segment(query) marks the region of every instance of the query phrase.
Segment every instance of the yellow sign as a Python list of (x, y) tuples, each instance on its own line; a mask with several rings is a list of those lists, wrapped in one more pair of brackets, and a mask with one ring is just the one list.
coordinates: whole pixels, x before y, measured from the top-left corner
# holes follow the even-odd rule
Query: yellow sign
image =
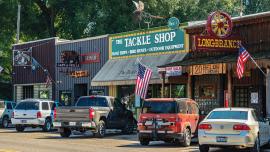
[(89, 76), (89, 72), (87, 71), (72, 71), (70, 74), (71, 77), (79, 78), (82, 77), (88, 77)]
[(190, 74), (193, 75), (197, 75), (212, 74), (225, 74), (226, 72), (226, 64), (224, 63), (220, 63), (218, 64), (210, 64), (198, 65), (194, 65), (190, 67)]

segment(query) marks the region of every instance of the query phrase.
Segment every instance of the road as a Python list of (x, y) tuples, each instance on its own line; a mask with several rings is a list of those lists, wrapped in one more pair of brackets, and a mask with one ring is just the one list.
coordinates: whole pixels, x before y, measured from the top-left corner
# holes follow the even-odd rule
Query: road
[[(12, 128), (7, 129), (0, 129), (0, 152), (56, 152), (112, 152), (158, 152), (173, 152), (177, 151), (186, 152), (199, 152), (197, 144), (193, 143), (191, 147), (185, 148), (172, 144), (166, 144), (162, 142), (153, 142), (148, 146), (141, 146), (137, 140), (137, 135), (122, 135), (114, 131), (107, 134), (106, 138), (99, 139), (92, 137), (91, 134), (81, 135), (72, 135), (71, 138), (61, 138), (57, 132), (45, 133), (38, 129), (29, 129), (22, 133), (18, 133)], [(226, 152), (227, 150), (214, 149), (210, 151), (217, 152)]]

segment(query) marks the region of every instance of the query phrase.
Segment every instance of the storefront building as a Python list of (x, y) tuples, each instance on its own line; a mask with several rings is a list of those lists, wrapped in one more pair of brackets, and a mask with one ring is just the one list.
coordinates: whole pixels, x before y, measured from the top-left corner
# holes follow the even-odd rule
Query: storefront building
[[(161, 76), (158, 71), (158, 66), (161, 65), (170, 63), (181, 60), (185, 57), (188, 51), (188, 37), (183, 30), (178, 27), (175, 29), (170, 29), (166, 27), (159, 27), (150, 29), (110, 35), (109, 38), (109, 60), (102, 68), (93, 79), (91, 83), (94, 86), (109, 86), (109, 95), (120, 98), (127, 97), (129, 98), (129, 106), (134, 109), (135, 105), (135, 97), (134, 92), (138, 66), (138, 62), (140, 62), (151, 69), (153, 72), (147, 94), (147, 98), (156, 97), (161, 97), (162, 83)], [(176, 97), (181, 95), (185, 97), (184, 86), (186, 85), (179, 85), (179, 83), (166, 84), (167, 96)], [(168, 82), (168, 76), (164, 81)]]
[[(239, 17), (232, 18), (232, 24), (230, 24), (229, 17), (217, 11), (216, 14), (212, 14), (208, 18), (208, 22), (191, 23), (185, 29), (189, 37), (191, 51), (184, 60), (161, 66), (161, 68), (172, 66), (182, 66), (184, 72), (188, 72), (188, 83), (187, 92), (189, 98), (193, 98), (199, 104), (202, 111), (206, 114), (213, 109), (219, 107), (250, 107), (255, 108), (259, 116), (269, 116), (270, 112), (269, 86), (270, 42), (270, 32), (266, 32), (270, 30), (270, 12), (266, 12)], [(239, 41), (263, 71), (260, 70), (250, 58), (245, 65), (245, 70), (243, 78), (239, 79), (236, 71), (239, 46)], [(218, 14), (222, 19), (221, 21), (228, 20), (219, 26), (215, 27), (217, 21), (212, 21), (218, 18)], [(227, 28), (218, 30), (222, 25)], [(212, 35), (211, 30), (217, 34), (216, 36)], [(212, 25), (208, 26), (210, 22)]]
[(69, 41), (57, 43), (56, 48), (55, 66), (56, 72), (56, 84), (55, 88), (56, 100), (60, 101), (64, 105), (74, 105), (77, 100), (80, 96), (95, 95), (108, 95), (108, 88), (103, 86), (99, 86), (95, 87), (91, 86), (91, 80), (107, 61), (109, 57), (108, 52), (109, 47), (108, 40), (108, 35), (103, 35), (105, 36), (101, 36)]
[[(15, 44), (12, 46), (13, 58), (13, 70), (12, 74), (13, 92), (13, 99), (16, 101), (28, 98), (35, 98), (55, 100), (55, 97), (54, 95), (55, 87), (54, 83), (48, 84), (46, 83), (47, 75), (50, 75), (51, 79), (55, 80), (55, 45), (58, 41), (58, 38), (50, 38), (34, 41), (32, 41), (20, 44)], [(34, 59), (36, 64), (35, 71), (32, 67)]]

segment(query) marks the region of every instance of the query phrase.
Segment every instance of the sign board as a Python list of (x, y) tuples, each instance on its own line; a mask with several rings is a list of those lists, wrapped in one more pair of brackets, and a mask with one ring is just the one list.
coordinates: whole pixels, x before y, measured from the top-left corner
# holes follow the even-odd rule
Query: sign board
[(212, 74), (225, 74), (226, 72), (226, 64), (224, 63), (220, 63), (218, 64), (212, 64), (196, 65), (192, 65), (190, 68), (190, 74), (193, 75), (197, 75)]
[(21, 51), (17, 50), (19, 51), (15, 50), (13, 52), (13, 65), (16, 66), (31, 66), (32, 64), (32, 52), (31, 50), (33, 49), (29, 49), (29, 51)]
[(66, 51), (62, 51), (61, 54), (61, 63), (57, 63), (57, 67), (80, 67), (80, 58), (79, 54), (75, 51), (65, 50)]
[(169, 17), (168, 23), (168, 27), (172, 29), (177, 29), (178, 28), (180, 23), (179, 19), (175, 17), (171, 17), (170, 19)]
[(83, 64), (87, 64), (100, 62), (100, 53), (98, 52), (88, 52), (90, 53), (82, 54), (81, 55), (81, 62), (79, 63)]
[(84, 77), (88, 77), (89, 76), (89, 72), (85, 70), (83, 71), (71, 71), (69, 75), (72, 77), (77, 78)]
[(174, 66), (172, 67), (168, 67), (164, 68), (166, 69), (166, 76), (178, 76), (182, 75), (182, 67), (180, 66)]
[(251, 99), (251, 103), (254, 104), (258, 104), (258, 92), (251, 92), (251, 97), (250, 95)]
[(234, 37), (226, 38), (219, 38), (212, 36), (195, 36), (194, 39), (194, 44), (195, 50), (221, 50), (232, 51), (236, 51), (239, 47), (238, 43), (242, 43), (240, 42), (242, 41)]
[(119, 36), (113, 36), (110, 38), (112, 57), (130, 56), (134, 55), (145, 54), (161, 52), (167, 52), (184, 50), (184, 33), (183, 31), (179, 29), (174, 29), (176, 30), (157, 31), (159, 32), (153, 31), (148, 31), (131, 34), (127, 35)]

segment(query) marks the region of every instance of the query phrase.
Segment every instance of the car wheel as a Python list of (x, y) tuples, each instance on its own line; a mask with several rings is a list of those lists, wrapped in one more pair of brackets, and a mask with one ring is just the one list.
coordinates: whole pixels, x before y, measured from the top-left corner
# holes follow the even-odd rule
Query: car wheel
[(23, 132), (25, 128), (24, 126), (20, 125), (16, 125), (15, 127), (17, 132)]
[(52, 124), (51, 120), (47, 118), (45, 121), (45, 123), (42, 129), (43, 129), (44, 132), (48, 132), (51, 131), (52, 125)]
[(4, 128), (8, 128), (9, 124), (9, 120), (7, 116), (5, 116), (2, 121), (2, 127)]
[(61, 128), (60, 131), (61, 129), (60, 133), (61, 137), (66, 138), (68, 138), (71, 134), (71, 130), (67, 128)]
[(209, 150), (209, 146), (207, 145), (199, 145), (199, 148), (200, 152), (208, 152)]
[(134, 130), (134, 123), (132, 121), (128, 121), (128, 122), (122, 130), (122, 133), (127, 134), (132, 134)]
[(100, 120), (97, 126), (97, 129), (95, 133), (94, 134), (95, 137), (102, 138), (105, 136), (106, 130), (106, 126), (104, 121), (102, 120)]
[(253, 152), (260, 152), (261, 151), (260, 148), (260, 143), (259, 134), (258, 137), (257, 137), (254, 145), (251, 149), (250, 151)]
[(141, 145), (145, 146), (149, 145), (150, 141), (147, 139), (141, 139), (139, 140)]
[(182, 143), (181, 144), (185, 147), (186, 147), (190, 146), (191, 142), (191, 133), (190, 129), (186, 128), (184, 134), (184, 138)]

